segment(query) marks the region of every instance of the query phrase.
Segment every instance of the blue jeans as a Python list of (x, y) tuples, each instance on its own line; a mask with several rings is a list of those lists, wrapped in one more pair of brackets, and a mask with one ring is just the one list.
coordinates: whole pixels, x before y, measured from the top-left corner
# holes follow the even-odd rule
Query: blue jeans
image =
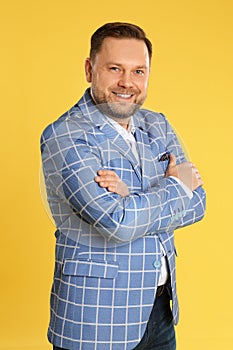
[[(172, 313), (170, 307), (170, 292), (169, 287), (165, 287), (163, 293), (160, 295), (157, 294), (156, 298), (147, 326), (146, 330), (140, 342), (133, 350), (176, 350), (176, 342), (174, 326)], [(52, 350), (66, 350), (54, 346)]]
[(153, 307), (150, 317), (148, 321), (146, 330), (140, 342), (133, 350), (176, 350), (176, 340), (172, 314), (170, 306), (170, 287), (166, 286), (162, 294), (156, 296), (156, 300)]

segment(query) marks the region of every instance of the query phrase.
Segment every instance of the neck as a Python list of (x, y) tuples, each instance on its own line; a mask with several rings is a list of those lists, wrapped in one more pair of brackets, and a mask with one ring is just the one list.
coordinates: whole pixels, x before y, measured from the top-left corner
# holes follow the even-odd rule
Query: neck
[(129, 125), (130, 120), (130, 116), (129, 118), (122, 119), (111, 117), (114, 121), (115, 121), (122, 127), (127, 130)]
[(125, 129), (127, 130), (128, 129), (128, 125), (130, 124), (126, 123), (118, 122), (119, 124), (120, 125)]

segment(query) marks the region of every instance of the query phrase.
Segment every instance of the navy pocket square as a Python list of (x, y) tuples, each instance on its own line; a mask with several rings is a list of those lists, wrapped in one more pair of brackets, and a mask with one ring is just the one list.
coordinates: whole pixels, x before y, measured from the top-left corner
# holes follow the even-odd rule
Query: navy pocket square
[(163, 154), (159, 160), (160, 161), (164, 161), (169, 160), (170, 156), (170, 152), (165, 152), (167, 153)]

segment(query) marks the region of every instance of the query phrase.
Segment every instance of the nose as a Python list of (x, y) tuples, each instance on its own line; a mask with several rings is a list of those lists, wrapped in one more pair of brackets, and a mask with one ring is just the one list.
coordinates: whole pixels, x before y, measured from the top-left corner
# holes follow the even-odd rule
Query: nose
[(118, 84), (120, 87), (129, 88), (133, 87), (133, 85), (132, 78), (130, 72), (129, 73), (127, 72), (123, 72), (118, 82)]

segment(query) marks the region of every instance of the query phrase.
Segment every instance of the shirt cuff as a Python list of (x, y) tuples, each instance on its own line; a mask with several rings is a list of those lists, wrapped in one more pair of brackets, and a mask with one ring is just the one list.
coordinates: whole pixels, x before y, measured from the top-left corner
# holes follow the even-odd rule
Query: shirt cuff
[(177, 182), (179, 183), (177, 184), (181, 184), (180, 185), (186, 193), (190, 200), (191, 199), (193, 198), (193, 193), (180, 179), (176, 177), (172, 176), (169, 177), (172, 178)]

